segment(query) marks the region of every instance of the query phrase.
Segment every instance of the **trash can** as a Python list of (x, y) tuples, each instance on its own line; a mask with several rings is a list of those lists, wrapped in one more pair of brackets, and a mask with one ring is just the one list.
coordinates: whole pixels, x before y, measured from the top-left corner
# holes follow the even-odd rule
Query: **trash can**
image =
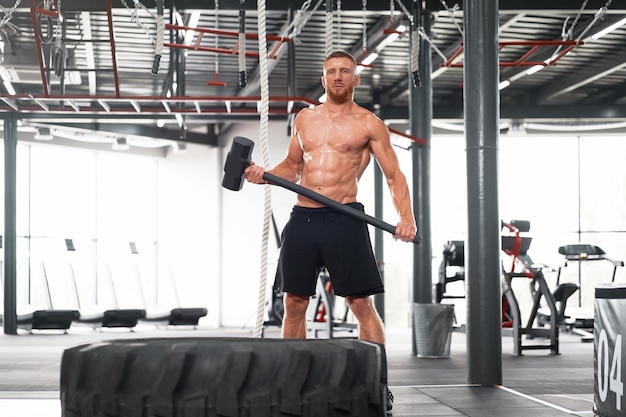
[(450, 354), (451, 334), (452, 334), (454, 317), (454, 306), (449, 304), (435, 304), (413, 303), (413, 322), (417, 357), (424, 358), (449, 358)]
[(623, 319), (626, 315), (626, 283), (598, 283), (595, 288), (594, 317), (594, 396), (593, 410), (594, 414), (601, 417), (617, 417), (624, 416), (624, 401), (622, 384), (626, 379), (626, 369), (623, 364), (623, 360), (626, 349), (626, 339), (622, 336), (626, 334), (626, 325)]

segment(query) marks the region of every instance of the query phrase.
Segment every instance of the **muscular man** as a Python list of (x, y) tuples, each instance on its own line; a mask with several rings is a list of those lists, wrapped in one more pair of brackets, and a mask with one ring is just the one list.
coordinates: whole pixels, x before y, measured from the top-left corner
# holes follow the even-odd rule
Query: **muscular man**
[[(326, 58), (321, 79), (328, 101), (311, 109), (304, 108), (296, 116), (286, 158), (268, 172), (295, 182), (334, 200), (363, 211), (363, 206), (356, 201), (358, 181), (368, 164), (373, 153), (387, 181), (399, 219), (394, 237), (410, 243), (417, 233), (406, 178), (399, 168), (397, 157), (391, 145), (389, 132), (385, 124), (371, 112), (357, 105), (353, 100), (354, 89), (360, 82), (354, 57), (338, 50)], [(282, 333), (283, 338), (306, 338), (306, 312), (310, 297), (315, 293), (316, 280), (322, 268), (328, 269), (334, 293), (345, 298), (359, 325), (359, 339), (385, 344), (383, 324), (369, 296), (384, 291), (365, 223), (335, 211), (298, 194), (296, 205), (284, 230), (278, 269), (281, 278), (284, 297), (284, 313)], [(263, 184), (264, 168), (251, 163), (244, 173), (246, 179), (252, 183)]]

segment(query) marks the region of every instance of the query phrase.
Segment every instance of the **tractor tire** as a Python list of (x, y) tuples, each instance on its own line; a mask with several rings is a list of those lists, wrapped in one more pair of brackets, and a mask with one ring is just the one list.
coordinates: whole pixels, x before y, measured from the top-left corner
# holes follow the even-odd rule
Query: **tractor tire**
[(348, 339), (307, 339), (193, 338), (151, 338), (94, 342), (73, 347), (63, 351), (60, 382), (62, 417), (284, 417), (288, 416), (317, 417), (353, 416), (357, 417), (386, 416), (387, 372), (384, 348), (378, 344)]

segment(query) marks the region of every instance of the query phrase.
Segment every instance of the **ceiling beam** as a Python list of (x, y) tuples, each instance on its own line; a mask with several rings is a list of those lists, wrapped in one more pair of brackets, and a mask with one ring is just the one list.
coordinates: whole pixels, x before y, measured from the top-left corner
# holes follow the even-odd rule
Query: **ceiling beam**
[[(499, 2), (499, 11), (521, 12), (530, 10), (547, 12), (554, 11), (567, 11), (578, 12), (581, 3), (570, 0), (508, 0)], [(105, 2), (100, 0), (62, 0), (62, 9), (66, 11), (105, 11)], [(200, 10), (215, 10), (215, 0), (165, 0), (165, 7), (170, 9), (173, 5), (179, 10), (195, 9)], [(266, 4), (266, 10), (284, 11), (291, 7), (297, 9), (301, 7), (303, 2), (299, 0), (272, 0)], [(368, 0), (367, 7), (369, 11), (389, 11), (390, 5), (390, 0)], [(239, 0), (220, 0), (219, 7), (223, 10), (239, 10)], [(357, 11), (362, 9), (362, 2), (356, 1), (344, 1), (341, 6), (344, 11)], [(440, 0), (424, 0), (426, 8), (430, 10), (439, 10), (443, 8)], [(616, 10), (626, 10), (626, 2), (613, 1), (609, 8), (609, 13)], [(10, 8), (15, 4), (15, 0), (0, 0), (0, 5)], [(257, 10), (257, 2), (247, 1), (247, 10)], [(119, 0), (112, 0), (113, 8), (124, 8), (123, 3)], [(154, 7), (154, 2), (144, 1), (141, 2), (147, 7)], [(412, 3), (408, 0), (402, 0), (403, 4), (409, 9)], [(596, 11), (589, 6), (585, 11), (592, 13)], [(604, 6), (604, 2), (596, 7)], [(130, 0), (126, 4), (133, 4)], [(462, 8), (462, 2), (458, 5)]]
[(181, 134), (180, 129), (173, 129), (161, 128), (150, 125), (143, 125), (116, 123), (112, 119), (110, 123), (103, 123), (99, 122), (91, 123), (78, 123), (74, 122), (64, 123), (51, 123), (51, 125), (79, 130), (95, 131), (99, 131), (116, 134), (123, 136), (136, 136), (156, 139), (160, 139), (185, 142), (206, 145), (214, 147), (218, 145), (218, 139), (210, 125), (206, 133), (198, 133), (190, 131), (185, 132), (184, 138), (181, 138)]
[[(42, 114), (23, 114), (23, 119), (38, 123), (71, 125), (75, 123), (81, 126), (91, 125), (91, 129), (102, 129), (107, 125), (107, 130), (116, 133), (134, 134), (161, 139), (180, 140), (180, 132), (176, 129), (166, 129), (155, 127), (152, 123), (164, 116), (145, 114), (140, 118), (136, 115), (117, 115), (109, 113), (97, 114), (89, 114), (77, 113), (63, 114), (51, 112)], [(617, 119), (626, 120), (626, 103), (622, 104), (566, 105), (555, 105), (501, 106), (501, 119), (552, 119), (556, 120), (573, 119)], [(186, 122), (190, 125), (196, 126), (228, 122), (258, 122), (258, 114), (243, 115), (239, 114), (192, 114), (187, 116)], [(434, 106), (433, 113), (433, 119), (463, 120), (463, 107), (459, 106)], [(385, 106), (383, 117), (386, 120), (408, 120), (409, 116), (407, 106)], [(212, 139), (204, 134), (194, 132), (190, 130), (186, 141), (190, 142), (210, 144)], [(287, 119), (287, 114), (269, 116), (271, 120), (283, 120)], [(110, 125), (121, 125), (116, 127)]]
[(572, 71), (573, 76), (555, 81), (546, 85), (535, 92), (535, 98), (537, 103), (546, 103), (552, 98), (565, 94), (584, 87), (602, 78), (622, 70), (626, 68), (626, 63), (623, 58), (626, 53), (626, 48), (621, 48), (621, 50), (612, 52), (608, 59), (595, 65), (587, 67), (584, 73)]
[[(527, 106), (503, 106), (500, 111), (500, 117), (503, 119), (552, 119), (556, 120), (573, 119), (626, 119), (626, 104), (619, 105), (553, 105), (535, 106), (531, 105)], [(433, 119), (464, 120), (463, 106), (435, 106), (433, 110)], [(408, 120), (409, 116), (407, 106), (385, 106), (384, 116), (385, 120)]]

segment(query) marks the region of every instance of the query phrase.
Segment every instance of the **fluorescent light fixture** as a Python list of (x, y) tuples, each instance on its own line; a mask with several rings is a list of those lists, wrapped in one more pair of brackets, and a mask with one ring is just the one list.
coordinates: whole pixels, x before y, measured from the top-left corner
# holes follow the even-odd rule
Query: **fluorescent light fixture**
[(411, 149), (413, 142), (412, 140), (406, 137), (394, 134), (392, 136), (392, 145), (393, 145), (402, 149), (407, 150)]
[(499, 90), (503, 90), (503, 89), (508, 87), (512, 83), (508, 80), (505, 80), (499, 83)]
[(318, 101), (321, 103), (324, 103), (326, 101), (327, 97), (326, 93), (323, 94), (323, 95), (319, 97)]
[[(187, 26), (191, 28), (196, 28), (199, 22), (200, 17), (200, 13), (199, 11), (195, 11), (191, 13), (189, 18), (189, 22)], [(185, 33), (184, 40), (184, 44), (190, 44), (194, 38), (195, 32), (194, 30), (186, 30)]]
[(525, 74), (530, 75), (534, 74), (544, 68), (544, 66), (539, 64), (537, 65), (536, 65), (527, 70)]
[(16, 95), (16, 92), (10, 81), (6, 80), (2, 82), (9, 95)]
[(356, 72), (357, 75), (361, 73), (365, 67), (362, 65), (357, 65)]
[(118, 151), (125, 151), (130, 149), (130, 147), (128, 143), (127, 142), (126, 138), (116, 138), (112, 145), (112, 149)]
[(19, 79), (15, 70), (11, 68), (11, 69), (7, 68), (3, 66), (0, 66), (0, 78), (4, 81), (13, 81)]
[(51, 140), (53, 139), (53, 135), (51, 133), (50, 128), (46, 127), (39, 127), (34, 135), (34, 139), (39, 140)]
[(593, 35), (592, 34), (592, 39), (597, 40), (616, 29), (626, 24), (626, 18), (624, 18), (619, 21), (611, 25), (597, 33)]
[(183, 153), (187, 151), (187, 148), (186, 143), (182, 142), (173, 142), (171, 146), (173, 150), (174, 153)]
[(378, 53), (374, 52), (372, 52), (361, 61), (362, 66), (366, 66), (370, 64), (375, 61), (378, 57)]

